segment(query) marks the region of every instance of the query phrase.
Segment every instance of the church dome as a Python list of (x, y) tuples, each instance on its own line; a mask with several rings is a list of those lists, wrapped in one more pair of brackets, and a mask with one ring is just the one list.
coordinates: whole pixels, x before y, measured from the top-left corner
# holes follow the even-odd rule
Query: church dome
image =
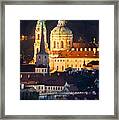
[(50, 38), (50, 47), (51, 51), (56, 51), (65, 50), (69, 50), (72, 46), (73, 35), (71, 30), (67, 27), (66, 26), (66, 21), (64, 20), (59, 20), (57, 26), (51, 31)]
[(57, 26), (53, 29), (51, 33), (53, 34), (51, 35), (72, 35), (72, 31), (68, 28), (66, 26), (66, 21), (64, 20), (59, 20)]

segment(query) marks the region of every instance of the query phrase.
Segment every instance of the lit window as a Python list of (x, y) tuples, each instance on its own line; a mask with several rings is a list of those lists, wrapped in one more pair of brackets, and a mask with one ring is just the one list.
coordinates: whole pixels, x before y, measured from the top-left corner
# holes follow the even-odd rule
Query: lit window
[(22, 74), (20, 77), (22, 78)]
[(28, 78), (30, 78), (30, 75), (28, 75)]

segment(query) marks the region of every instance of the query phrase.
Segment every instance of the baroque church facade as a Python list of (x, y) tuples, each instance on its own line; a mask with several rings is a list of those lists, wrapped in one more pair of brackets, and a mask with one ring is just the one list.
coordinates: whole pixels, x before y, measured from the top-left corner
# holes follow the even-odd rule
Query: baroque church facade
[[(38, 20), (36, 25), (35, 34), (34, 51), (34, 55), (33, 60), (28, 64), (36, 64), (35, 72), (38, 73), (42, 73), (39, 71), (42, 71), (40, 67), (38, 68), (39, 64), (41, 66), (39, 63), (42, 63), (42, 66), (42, 67), (45, 66), (45, 71), (48, 72), (52, 73), (56, 71), (61, 72), (62, 72), (69, 68), (73, 68), (77, 70), (79, 70), (86, 67), (88, 64), (89, 63), (93, 61), (99, 61), (99, 45), (95, 42), (95, 38), (93, 42), (88, 42), (84, 40), (80, 37), (80, 39), (76, 42), (73, 41), (73, 34), (71, 30), (66, 26), (66, 21), (64, 20), (59, 20), (56, 27), (51, 31), (50, 36), (50, 48), (48, 48), (47, 37), (47, 32), (46, 27), (44, 21), (42, 21), (42, 22)], [(41, 61), (38, 60), (42, 60), (42, 62)]]

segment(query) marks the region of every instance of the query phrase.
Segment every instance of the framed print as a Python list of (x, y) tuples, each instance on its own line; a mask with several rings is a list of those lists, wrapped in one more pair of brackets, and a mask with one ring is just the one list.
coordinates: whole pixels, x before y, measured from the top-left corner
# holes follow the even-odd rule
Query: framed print
[(56, 1), (13, 1), (1, 1), (2, 8), (1, 17), (1, 84), (1, 118), (4, 119), (118, 119), (118, 2), (110, 1)]

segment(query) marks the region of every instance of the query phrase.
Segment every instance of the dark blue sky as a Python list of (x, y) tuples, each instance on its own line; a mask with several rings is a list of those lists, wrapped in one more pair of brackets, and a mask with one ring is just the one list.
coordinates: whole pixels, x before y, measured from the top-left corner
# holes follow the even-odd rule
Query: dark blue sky
[[(81, 37), (83, 38), (87, 41), (91, 41), (93, 37), (97, 37), (96, 38), (97, 43), (99, 39), (99, 21), (97, 20), (68, 20), (66, 25), (71, 31), (72, 29), (73, 34), (73, 38), (74, 40), (78, 40), (80, 36)], [(29, 35), (34, 35), (36, 23), (37, 23), (37, 20), (21, 20), (20, 23), (20, 34)], [(55, 27), (56, 27), (58, 21), (56, 20), (46, 20), (46, 24), (47, 32), (48, 42), (49, 40), (49, 38), (51, 30)]]

